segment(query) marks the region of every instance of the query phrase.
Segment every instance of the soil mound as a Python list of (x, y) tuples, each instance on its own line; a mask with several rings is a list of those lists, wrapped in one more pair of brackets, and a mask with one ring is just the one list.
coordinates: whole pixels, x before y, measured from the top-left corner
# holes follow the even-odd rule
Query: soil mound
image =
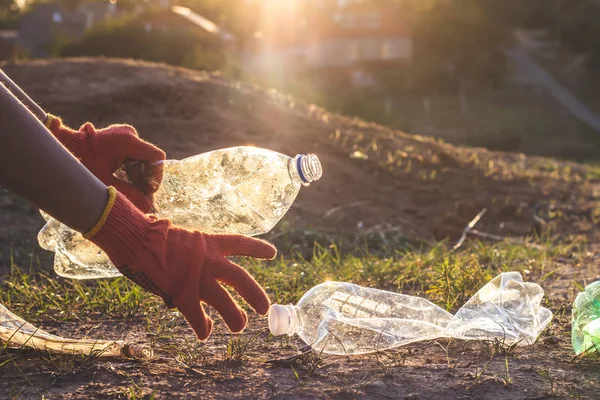
[[(136, 127), (141, 136), (163, 148), (169, 157), (177, 159), (218, 148), (249, 144), (272, 149), (290, 155), (313, 152), (321, 159), (324, 171), (322, 180), (303, 190), (286, 220), (295, 226), (312, 226), (332, 233), (347, 233), (355, 231), (400, 231), (410, 237), (431, 238), (457, 237), (472, 218), (484, 207), (489, 210), (477, 228), (498, 235), (522, 235), (553, 226), (556, 230), (588, 230), (593, 222), (594, 201), (590, 171), (581, 165), (536, 157), (452, 146), (433, 139), (411, 135), (361, 120), (336, 115), (277, 92), (226, 79), (214, 74), (137, 61), (101, 59), (54, 60), (5, 65), (4, 70), (48, 111), (61, 116), (68, 125), (76, 126), (88, 120), (100, 127), (113, 123), (129, 123)], [(35, 245), (35, 234), (42, 223), (35, 210), (20, 200), (4, 192), (0, 192), (0, 245), (2, 249), (15, 248), (31, 252)]]

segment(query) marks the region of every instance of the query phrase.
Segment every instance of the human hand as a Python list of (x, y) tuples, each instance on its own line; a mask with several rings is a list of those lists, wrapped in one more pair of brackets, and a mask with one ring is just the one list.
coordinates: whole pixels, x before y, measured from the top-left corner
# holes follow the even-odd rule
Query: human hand
[(267, 242), (242, 235), (213, 235), (172, 226), (168, 220), (145, 215), (138, 210), (122, 195), (113, 188), (109, 188), (109, 202), (103, 216), (95, 227), (84, 236), (103, 249), (123, 275), (152, 293), (159, 295), (169, 307), (177, 307), (193, 329), (200, 340), (207, 338), (212, 330), (212, 321), (205, 314), (202, 302), (214, 307), (222, 317), (231, 331), (238, 332), (244, 329), (247, 323), (247, 317), (245, 313), (219, 282), (232, 286), (259, 314), (267, 314), (270, 304), (265, 292), (246, 270), (226, 258), (230, 256), (246, 256), (261, 259), (273, 259), (277, 250)]
[[(113, 186), (122, 193), (137, 207), (145, 213), (152, 211), (152, 198), (162, 179), (162, 165), (154, 163), (166, 159), (165, 152), (153, 145), (140, 139), (135, 129), (129, 125), (112, 125), (103, 129), (97, 129), (90, 123), (86, 123), (77, 131), (65, 126), (59, 118), (49, 114), (46, 125), (57, 139), (91, 172), (107, 186)], [(127, 167), (126, 162), (131, 159), (143, 162), (143, 173), (137, 168), (132, 168), (127, 171), (138, 171), (129, 182), (125, 182), (117, 178), (114, 173), (123, 166)]]

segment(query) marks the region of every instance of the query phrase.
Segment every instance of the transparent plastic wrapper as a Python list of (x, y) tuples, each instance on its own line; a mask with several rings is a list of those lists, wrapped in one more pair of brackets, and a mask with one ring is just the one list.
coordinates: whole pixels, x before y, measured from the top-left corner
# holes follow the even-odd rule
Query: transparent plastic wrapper
[(584, 353), (588, 354), (600, 352), (600, 281), (596, 281), (588, 285), (583, 292), (579, 293), (573, 305), (572, 314), (572, 343), (574, 350), (577, 355)]
[(500, 340), (507, 344), (529, 345), (533, 343), (552, 318), (552, 312), (540, 305), (544, 292), (538, 284), (524, 282), (519, 272), (507, 272), (499, 275), (482, 288), (454, 315), (446, 311), (428, 300), (419, 297), (384, 291), (341, 282), (326, 282), (311, 289), (301, 298), (297, 305), (272, 305), (269, 314), (269, 327), (273, 335), (298, 334), (302, 340), (318, 352), (340, 355), (365, 354), (397, 347), (414, 342), (439, 338), (453, 338), (467, 340)]
[[(174, 224), (191, 229), (197, 229), (207, 233), (257, 235), (270, 231), (289, 209), (303, 186), (307, 186), (321, 177), (322, 169), (318, 158), (313, 154), (291, 157), (269, 150), (246, 146), (240, 146), (208, 152), (181, 160), (169, 160), (162, 162), (163, 180), (154, 196), (155, 213), (160, 217), (169, 218)], [(54, 270), (61, 276), (78, 279), (90, 279), (115, 277), (122, 275), (112, 264), (104, 252), (77, 232), (42, 213), (47, 222), (38, 235), (38, 242), (42, 248), (55, 252)]]
[(153, 350), (148, 346), (120, 341), (97, 340), (91, 339), (70, 339), (51, 334), (34, 326), (12, 313), (0, 303), (0, 340), (12, 345), (21, 346), (63, 354), (80, 355), (88, 355), (100, 358), (107, 358), (118, 357), (140, 359), (140, 360), (153, 358)]

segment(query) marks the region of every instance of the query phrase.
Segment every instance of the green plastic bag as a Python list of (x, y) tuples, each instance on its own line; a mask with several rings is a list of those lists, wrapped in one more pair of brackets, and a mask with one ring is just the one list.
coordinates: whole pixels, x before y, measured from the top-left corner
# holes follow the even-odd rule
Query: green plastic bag
[(579, 293), (573, 305), (572, 316), (572, 344), (576, 354), (587, 353), (591, 353), (600, 351), (600, 281), (597, 281), (587, 286), (584, 292)]

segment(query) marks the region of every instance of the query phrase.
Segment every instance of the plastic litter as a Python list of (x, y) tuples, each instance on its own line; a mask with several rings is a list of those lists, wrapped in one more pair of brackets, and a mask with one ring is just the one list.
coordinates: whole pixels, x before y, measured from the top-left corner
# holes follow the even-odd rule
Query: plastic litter
[(572, 343), (574, 350), (577, 355), (584, 353), (589, 354), (600, 351), (600, 281), (596, 281), (588, 285), (583, 292), (579, 293), (573, 305), (572, 314)]
[[(201, 230), (208, 233), (232, 233), (252, 236), (267, 233), (288, 211), (302, 186), (307, 186), (321, 177), (322, 169), (318, 158), (313, 154), (291, 157), (269, 150), (246, 146), (240, 146), (208, 152), (181, 160), (169, 160), (162, 162), (163, 181), (153, 198), (157, 216), (171, 219), (173, 223), (187, 228)], [(122, 275), (112, 264), (105, 253), (79, 233), (42, 213), (47, 222), (38, 235), (38, 242), (42, 248), (55, 252), (54, 268), (58, 275), (69, 278), (82, 279), (91, 279), (115, 277)]]
[(272, 305), (269, 314), (269, 329), (274, 336), (298, 334), (302, 340), (318, 352), (341, 355), (364, 354), (402, 346), (413, 342), (443, 338), (453, 338), (465, 340), (500, 340), (507, 344), (527, 345), (533, 344), (552, 318), (552, 312), (540, 305), (544, 293), (542, 288), (534, 283), (524, 282), (519, 272), (505, 272), (496, 277), (480, 289), (454, 316), (428, 300), (419, 297), (384, 291), (341, 282), (327, 282), (319, 285), (306, 292), (297, 305)]
[(116, 357), (140, 359), (141, 360), (153, 358), (153, 350), (148, 346), (120, 341), (97, 340), (91, 339), (70, 339), (51, 334), (34, 326), (11, 312), (0, 303), (0, 340), (14, 346), (23, 346), (56, 353), (76, 355), (89, 355), (101, 358), (112, 358)]

